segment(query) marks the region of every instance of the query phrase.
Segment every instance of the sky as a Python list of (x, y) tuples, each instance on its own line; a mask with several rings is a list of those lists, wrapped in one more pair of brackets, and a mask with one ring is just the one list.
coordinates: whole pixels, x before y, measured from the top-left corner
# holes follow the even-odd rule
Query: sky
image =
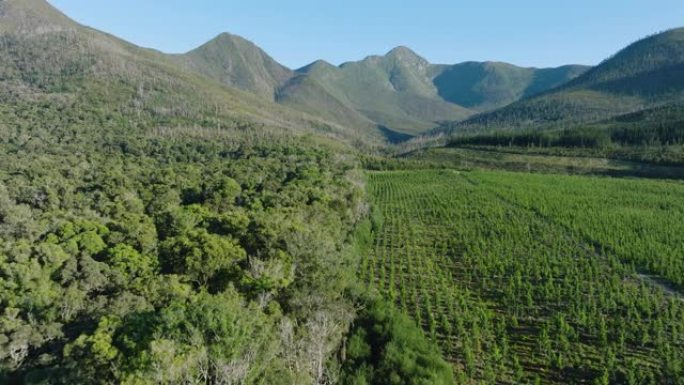
[(298, 68), (321, 58), (335, 64), (361, 59), (371, 54), (382, 54), (399, 45), (407, 46), (433, 63), (451, 64), (466, 61), (503, 61), (524, 66), (546, 67), (568, 64), (596, 64), (628, 44), (648, 35), (671, 28), (684, 26), (684, 0), (580, 0), (570, 1), (548, 0), (336, 0), (116, 0), (49, 0), (50, 3), (80, 23), (108, 32), (138, 45), (172, 53), (187, 52), (223, 32), (237, 34), (255, 43), (278, 61), (291, 68)]

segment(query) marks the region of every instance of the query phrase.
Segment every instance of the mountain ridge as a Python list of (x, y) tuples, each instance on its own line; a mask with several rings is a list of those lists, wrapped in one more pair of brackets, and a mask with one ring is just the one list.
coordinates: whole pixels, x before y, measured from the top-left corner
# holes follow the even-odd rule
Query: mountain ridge
[[(337, 66), (320, 59), (295, 71), (279, 63), (251, 41), (231, 33), (222, 33), (198, 47), (183, 54), (170, 54), (139, 47), (102, 32), (75, 23), (44, 0), (6, 0), (0, 4), (0, 9), (12, 23), (4, 23), (2, 28), (30, 32), (22, 35), (68, 31), (86, 37), (87, 43), (81, 49), (86, 51), (94, 47), (99, 53), (91, 58), (109, 70), (126, 71), (126, 67), (135, 67), (135, 72), (150, 72), (162, 68), (170, 74), (179, 71), (190, 77), (200, 76), (212, 84), (209, 88), (228, 87), (236, 100), (251, 100), (237, 104), (259, 116), (271, 115), (268, 122), (276, 123), (284, 119), (298, 121), (298, 115), (308, 121), (305, 126), (318, 125), (340, 132), (345, 131), (368, 138), (409, 135), (418, 135), (446, 122), (463, 121), (478, 113), (493, 110), (538, 93), (542, 93), (565, 83), (585, 71), (588, 67), (572, 65), (549, 69), (525, 68), (499, 62), (469, 62), (454, 64), (432, 64), (409, 47), (398, 46), (381, 55), (371, 55), (358, 61), (350, 61)], [(239, 94), (237, 90), (256, 96), (266, 103), (252, 101), (251, 96)], [(274, 115), (264, 111), (281, 111)], [(274, 105), (284, 106), (283, 111)]]
[[(482, 111), (494, 109), (535, 93), (555, 87), (571, 79), (589, 67), (570, 65), (557, 68), (525, 68), (506, 63), (484, 62), (466, 62), (482, 66), (505, 66), (506, 70), (484, 72), (473, 84), (480, 83), (476, 90), (453, 89), (453, 82), (444, 81), (448, 72), (463, 67), (466, 63), (450, 65), (433, 64), (410, 48), (400, 45), (381, 55), (370, 55), (360, 60), (334, 65), (324, 60), (317, 60), (298, 69), (293, 70), (279, 63), (251, 41), (229, 33), (223, 33), (204, 44), (184, 54), (175, 56), (181, 64), (218, 82), (250, 92), (298, 110), (331, 118), (339, 125), (375, 125), (371, 130), (391, 131), (414, 135), (430, 129), (444, 121), (462, 120)], [(480, 102), (470, 103), (462, 98), (454, 98), (453, 94), (467, 94), (474, 93)], [(312, 77), (313, 81), (303, 81), (302, 76)], [(511, 82), (509, 73), (517, 79)], [(551, 77), (544, 74), (551, 71)]]
[(544, 91), (496, 110), (479, 114), (461, 122), (448, 123), (430, 133), (487, 132), (504, 129), (516, 129), (537, 126), (553, 126), (596, 121), (655, 107), (664, 103), (684, 103), (684, 28), (674, 28), (639, 40), (622, 49), (593, 68), (556, 88)]
[(114, 36), (80, 24), (70, 19), (44, 0), (5, 0), (0, 3), (0, 54), (4, 59), (0, 66), (1, 100), (16, 103), (35, 103), (41, 99), (60, 104), (64, 108), (72, 108), (74, 101), (86, 100), (91, 104), (111, 113), (123, 114), (129, 121), (152, 122), (157, 125), (183, 126), (188, 131), (197, 126), (218, 128), (237, 127), (256, 129), (266, 126), (268, 131), (288, 131), (292, 134), (316, 133), (324, 137), (334, 137), (343, 142), (381, 140), (381, 133), (372, 131), (351, 134), (348, 127), (302, 111), (293, 109), (262, 97), (216, 81), (193, 69), (180, 64), (177, 55), (169, 55), (152, 49), (139, 47)]
[[(450, 98), (452, 94), (469, 92), (463, 87), (457, 90), (450, 89), (450, 82), (442, 82), (446, 73), (462, 67), (465, 63), (452, 65), (432, 64), (407, 46), (398, 46), (381, 55), (370, 55), (358, 61), (348, 61), (337, 66), (318, 59), (294, 72), (315, 78), (318, 86), (330, 93), (330, 97), (344, 104), (346, 110), (354, 110), (379, 126), (403, 133), (416, 134), (433, 127), (441, 121), (464, 119), (481, 111), (500, 107), (523, 97), (555, 87), (585, 71), (588, 66), (570, 65), (550, 69), (524, 68), (501, 62), (514, 72), (523, 73), (528, 77), (517, 82), (512, 91), (505, 95), (490, 99), (491, 92), (476, 90), (482, 102), (469, 104), (462, 100)], [(509, 87), (504, 75), (495, 74), (489, 78), (482, 76), (473, 82), (487, 83), (489, 87)], [(310, 109), (319, 102), (300, 98), (295, 102), (288, 98), (294, 97), (290, 94), (280, 100), (295, 107)], [(479, 66), (490, 66), (492, 62), (465, 62)], [(421, 105), (424, 111), (413, 107)]]

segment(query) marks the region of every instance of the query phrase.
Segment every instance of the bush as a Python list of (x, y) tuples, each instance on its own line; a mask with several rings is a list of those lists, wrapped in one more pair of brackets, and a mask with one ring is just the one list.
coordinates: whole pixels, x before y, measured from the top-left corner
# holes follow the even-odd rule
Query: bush
[(444, 361), (439, 351), (424, 335), (421, 329), (411, 320), (388, 303), (374, 299), (359, 316), (349, 338), (345, 361), (342, 370), (341, 384), (350, 385), (372, 384), (377, 385), (398, 385), (421, 384), (429, 385), (453, 384), (454, 380), (451, 366)]

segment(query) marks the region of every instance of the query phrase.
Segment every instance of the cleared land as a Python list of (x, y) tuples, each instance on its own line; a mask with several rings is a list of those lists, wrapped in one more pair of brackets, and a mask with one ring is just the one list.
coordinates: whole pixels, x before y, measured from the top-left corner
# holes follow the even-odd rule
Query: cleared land
[(483, 169), (518, 171), (528, 172), (615, 176), (615, 177), (630, 176), (649, 178), (665, 178), (680, 179), (684, 178), (684, 166), (663, 165), (639, 161), (634, 161), (596, 156), (598, 154), (584, 154), (580, 151), (566, 150), (567, 154), (563, 155), (543, 153), (529, 153), (522, 149), (504, 149), (496, 147), (440, 147), (414, 151), (396, 159), (417, 164), (426, 168), (444, 167), (464, 170)]

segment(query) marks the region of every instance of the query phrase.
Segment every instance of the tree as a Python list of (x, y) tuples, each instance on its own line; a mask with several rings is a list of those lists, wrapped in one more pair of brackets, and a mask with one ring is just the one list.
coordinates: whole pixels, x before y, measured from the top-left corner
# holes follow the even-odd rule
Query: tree
[(146, 285), (153, 277), (156, 267), (156, 260), (148, 256), (141, 255), (137, 250), (130, 246), (125, 244), (119, 244), (107, 250), (107, 263), (111, 266), (115, 282), (120, 286), (125, 287), (132, 286), (139, 290), (144, 290)]
[(211, 184), (205, 187), (204, 192), (204, 202), (215, 210), (220, 212), (228, 209), (234, 206), (238, 197), (242, 191), (241, 187), (234, 179), (227, 177), (222, 177), (217, 179), (213, 179)]
[(420, 329), (402, 313), (382, 301), (372, 301), (358, 317), (350, 338), (350, 348), (347, 352), (347, 359), (342, 368), (341, 384), (351, 384), (408, 385), (413, 384), (454, 384), (452, 367), (443, 360), (438, 349), (427, 340)]
[(241, 246), (229, 238), (210, 233), (203, 229), (198, 229), (167, 240), (161, 246), (161, 260), (164, 270), (168, 272), (186, 275), (189, 279), (200, 285), (205, 286), (221, 272), (228, 273), (238, 268), (238, 263), (246, 259), (246, 252)]

